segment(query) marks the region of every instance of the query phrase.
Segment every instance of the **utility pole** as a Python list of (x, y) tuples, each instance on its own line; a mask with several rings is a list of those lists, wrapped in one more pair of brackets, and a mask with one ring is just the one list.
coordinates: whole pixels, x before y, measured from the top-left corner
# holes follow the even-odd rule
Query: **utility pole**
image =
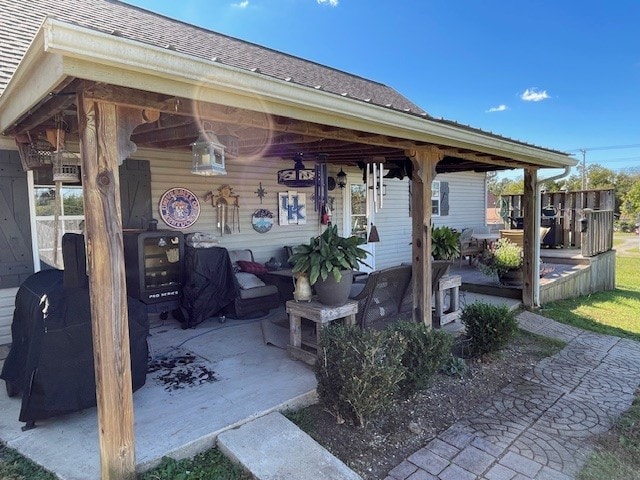
[(582, 189), (584, 192), (587, 188), (587, 184), (586, 165), (586, 149), (579, 149), (582, 154)]

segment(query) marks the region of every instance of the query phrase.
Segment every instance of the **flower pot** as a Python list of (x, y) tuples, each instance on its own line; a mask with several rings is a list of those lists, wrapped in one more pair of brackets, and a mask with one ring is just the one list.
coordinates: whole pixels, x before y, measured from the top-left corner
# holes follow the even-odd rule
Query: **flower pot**
[(323, 304), (329, 306), (342, 306), (347, 302), (353, 280), (353, 270), (346, 270), (341, 271), (342, 277), (340, 282), (336, 282), (334, 277), (331, 273), (326, 280), (318, 279), (314, 285), (315, 291), (318, 297), (318, 301)]
[(523, 272), (521, 268), (517, 270), (510, 270), (505, 272), (499, 276), (499, 280), (502, 285), (509, 286), (519, 286), (523, 284)]

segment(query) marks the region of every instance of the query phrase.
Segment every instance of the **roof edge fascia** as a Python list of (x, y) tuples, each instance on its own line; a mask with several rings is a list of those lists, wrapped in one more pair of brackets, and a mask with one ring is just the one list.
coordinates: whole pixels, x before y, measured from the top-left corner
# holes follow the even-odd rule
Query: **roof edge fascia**
[(59, 55), (45, 55), (45, 33), (42, 26), (33, 39), (11, 78), (0, 96), (0, 134), (4, 131), (52, 92), (66, 77), (63, 71), (63, 58)]
[[(462, 148), (510, 158), (550, 168), (557, 168), (576, 164), (575, 160), (563, 154), (466, 129), (453, 125), (447, 125), (431, 119), (300, 85), (293, 82), (194, 57), (181, 53), (49, 18), (44, 23), (37, 36), (42, 35), (44, 42), (42, 51), (63, 58), (63, 74), (134, 88), (271, 113), (307, 121), (446, 146), (454, 148)], [(86, 78), (100, 71), (106, 78)], [(103, 69), (97, 68), (92, 72), (88, 65), (104, 65)], [(110, 68), (121, 75), (107, 75)], [(160, 79), (157, 84), (152, 83), (154, 78)], [(124, 50), (128, 56), (121, 56)]]

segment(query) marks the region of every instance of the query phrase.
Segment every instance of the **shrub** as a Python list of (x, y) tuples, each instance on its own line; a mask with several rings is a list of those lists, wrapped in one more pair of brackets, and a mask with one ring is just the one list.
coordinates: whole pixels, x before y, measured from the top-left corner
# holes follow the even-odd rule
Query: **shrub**
[(431, 329), (422, 322), (417, 323), (413, 322), (402, 321), (391, 324), (390, 329), (400, 334), (404, 337), (406, 344), (402, 360), (402, 364), (406, 370), (404, 379), (401, 384), (401, 389), (404, 394), (410, 394), (425, 388), (433, 375), (444, 365), (450, 355), (453, 342), (453, 336), (445, 332)]
[(347, 420), (358, 426), (365, 426), (370, 417), (390, 406), (399, 388), (399, 384), (404, 378), (404, 369), (402, 362), (405, 341), (398, 332), (365, 330), (352, 326), (333, 325), (323, 329), (316, 365), (317, 390), (321, 404), (335, 415), (338, 421)]
[(508, 271), (517, 270), (521, 268), (523, 264), (523, 248), (507, 239), (503, 238), (498, 240), (489, 250), (486, 250), (482, 253), (478, 267), (482, 272), (490, 276), (496, 274), (500, 276)]
[(503, 346), (515, 332), (517, 328), (517, 323), (514, 313), (509, 311), (508, 307), (504, 305), (493, 305), (482, 302), (475, 302), (464, 307), (461, 313), (461, 321), (465, 326), (470, 342), (469, 348), (471, 355), (477, 356), (497, 350)]

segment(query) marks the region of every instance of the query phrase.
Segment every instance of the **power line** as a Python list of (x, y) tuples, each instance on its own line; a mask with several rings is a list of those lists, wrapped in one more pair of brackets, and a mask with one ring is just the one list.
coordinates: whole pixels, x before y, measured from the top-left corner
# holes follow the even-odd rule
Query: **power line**
[(625, 149), (640, 148), (640, 144), (634, 144), (630, 145), (621, 145), (607, 146), (603, 146), (583, 148), (579, 148), (568, 150), (568, 152), (578, 152), (589, 151), (604, 150)]

